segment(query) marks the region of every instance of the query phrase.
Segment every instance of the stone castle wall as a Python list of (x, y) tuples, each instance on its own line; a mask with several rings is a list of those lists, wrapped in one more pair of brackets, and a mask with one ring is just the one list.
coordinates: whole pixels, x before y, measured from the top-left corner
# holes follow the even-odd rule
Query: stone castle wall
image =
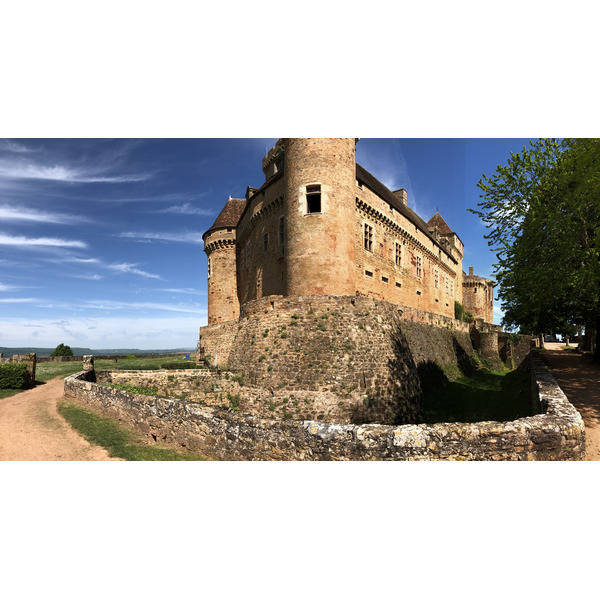
[[(463, 298), (458, 274), (462, 274), (462, 260), (455, 262), (415, 225), (365, 186), (356, 188), (355, 241), (357, 259), (355, 276), (357, 293), (453, 318), (454, 314), (454, 301)], [(365, 248), (364, 231), (366, 226), (372, 227), (372, 251)], [(400, 264), (396, 263), (396, 244), (400, 247), (399, 258)], [(417, 260), (421, 260), (417, 273)]]
[(365, 297), (330, 296), (288, 297), (274, 296), (243, 304), (239, 321), (200, 328), (200, 354), (210, 355), (209, 364), (243, 375), (247, 385), (270, 391), (276, 405), (286, 397), (292, 403), (297, 401), (303, 409), (302, 414), (308, 418), (325, 418), (342, 422), (354, 420), (418, 422), (420, 418), (421, 380), (455, 379), (471, 368), (474, 358), (467, 324), (442, 316)]
[(26, 354), (20, 354), (5, 358), (0, 355), (0, 363), (25, 363), (27, 368), (26, 375), (27, 378), (26, 385), (32, 388), (35, 384), (36, 365), (37, 359), (35, 353), (28, 353)]
[(451, 423), (394, 426), (382, 425), (348, 425), (308, 420), (276, 420), (191, 402), (146, 396), (107, 387), (91, 382), (95, 374), (83, 372), (65, 379), (65, 397), (92, 407), (135, 428), (146, 435), (150, 441), (159, 439), (200, 452), (209, 458), (225, 460), (582, 460), (585, 455), (585, 431), (582, 417), (568, 401), (539, 357), (532, 357), (532, 388), (544, 413), (507, 422)]
[(240, 303), (244, 303), (266, 295), (283, 294), (285, 290), (285, 229), (283, 237), (284, 245), (280, 239), (280, 220), (284, 215), (283, 197), (284, 193), (284, 179), (280, 177), (252, 196), (249, 201), (249, 205), (241, 219), (238, 228), (237, 265), (237, 284)]

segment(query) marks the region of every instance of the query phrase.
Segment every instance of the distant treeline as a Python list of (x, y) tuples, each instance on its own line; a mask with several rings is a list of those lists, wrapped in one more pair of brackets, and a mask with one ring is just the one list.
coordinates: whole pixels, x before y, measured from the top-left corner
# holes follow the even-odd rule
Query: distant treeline
[[(195, 353), (195, 349), (155, 349), (151, 350), (129, 349), (95, 349), (76, 347), (71, 347), (72, 351), (75, 356), (93, 355), (97, 356), (100, 355), (121, 356), (132, 355), (140, 356), (152, 354), (157, 355), (165, 355), (179, 353)], [(0, 347), (0, 351), (6, 358), (18, 354), (34, 353), (39, 357), (49, 356), (56, 348), (19, 347), (19, 348)]]

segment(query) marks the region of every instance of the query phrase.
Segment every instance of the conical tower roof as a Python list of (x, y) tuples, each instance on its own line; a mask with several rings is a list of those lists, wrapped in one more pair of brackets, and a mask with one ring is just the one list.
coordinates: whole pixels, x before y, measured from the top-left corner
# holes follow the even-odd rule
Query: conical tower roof
[(437, 228), (440, 234), (452, 234), (453, 232), (445, 221), (437, 211), (434, 216), (428, 221), (427, 225), (432, 228)]
[(246, 200), (238, 198), (230, 198), (211, 227), (204, 233), (203, 238), (209, 233), (218, 229), (227, 228), (236, 228), (246, 205)]

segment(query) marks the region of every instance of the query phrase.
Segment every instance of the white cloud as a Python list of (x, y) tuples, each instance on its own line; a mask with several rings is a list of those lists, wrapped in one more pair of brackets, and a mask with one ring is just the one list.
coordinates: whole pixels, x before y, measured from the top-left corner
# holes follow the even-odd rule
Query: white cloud
[(5, 284), (0, 283), (0, 292), (5, 291), (20, 289), (18, 287), (13, 285)]
[(41, 148), (35, 148), (27, 146), (21, 143), (12, 141), (7, 139), (8, 140), (4, 140), (2, 145), (0, 148), (7, 150), (14, 153), (27, 153), (38, 152)]
[(106, 267), (116, 272), (122, 273), (133, 274), (149, 278), (158, 279), (162, 279), (162, 277), (156, 274), (152, 274), (136, 268), (137, 264), (125, 263), (116, 264), (106, 265)]
[(0, 320), (0, 339), (3, 346), (19, 347), (32, 345), (52, 348), (61, 343), (98, 349), (107, 348), (133, 348), (146, 349), (185, 348), (194, 349), (197, 343), (199, 327), (206, 323), (205, 312), (203, 318), (172, 315), (159, 318), (106, 317), (51, 319), (38, 319), (32, 320), (21, 318)]
[(198, 244), (203, 243), (202, 237), (202, 233), (198, 232), (164, 233), (138, 232), (124, 232), (118, 237), (130, 238), (142, 241), (156, 240), (159, 241), (168, 241), (185, 243)]
[(0, 298), (0, 303), (28, 303), (39, 302), (39, 300), (38, 299), (30, 298), (2, 298), (1, 300)]
[(87, 248), (87, 244), (81, 241), (67, 240), (56, 238), (29, 238), (22, 236), (13, 236), (0, 233), (0, 245), (17, 246), (43, 246), (62, 247), (83, 248)]
[(86, 308), (90, 308), (102, 310), (132, 310), (136, 311), (141, 310), (158, 310), (172, 312), (197, 314), (198, 315), (207, 312), (199, 304), (188, 304), (184, 305), (168, 304), (152, 302), (124, 302), (105, 300), (91, 300), (86, 303)]
[(206, 295), (206, 293), (190, 288), (167, 288), (165, 289), (158, 289), (155, 291), (170, 293), (188, 294), (197, 295)]
[(0, 205), (0, 219), (7, 221), (28, 221), (48, 223), (64, 224), (81, 223), (89, 220), (81, 216), (47, 212), (34, 209), (20, 208), (8, 205)]
[(0, 177), (12, 179), (27, 179), (55, 181), (73, 183), (112, 183), (135, 182), (146, 180), (152, 176), (148, 173), (134, 174), (125, 174), (109, 176), (101, 175), (102, 171), (92, 167), (73, 167), (57, 164), (50, 166), (27, 162), (12, 160), (0, 160)]
[(192, 215), (209, 216), (215, 214), (215, 211), (210, 209), (192, 206), (194, 205), (188, 202), (181, 205), (175, 205), (168, 208), (163, 209), (156, 212), (163, 213), (169, 213), (185, 215)]

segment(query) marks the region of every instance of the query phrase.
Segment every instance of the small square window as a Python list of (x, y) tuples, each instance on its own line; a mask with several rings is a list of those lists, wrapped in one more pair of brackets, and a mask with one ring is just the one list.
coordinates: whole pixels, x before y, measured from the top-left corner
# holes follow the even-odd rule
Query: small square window
[(382, 282), (387, 284), (389, 281), (388, 277), (382, 276)]
[(266, 252), (268, 251), (269, 241), (269, 234), (267, 233), (265, 234), (264, 235), (264, 251)]
[(321, 185), (315, 185), (311, 186), (306, 186), (307, 214), (316, 213), (321, 213)]
[(365, 276), (370, 277), (368, 278), (372, 278), (373, 277), (373, 273), (371, 271), (365, 270)]

